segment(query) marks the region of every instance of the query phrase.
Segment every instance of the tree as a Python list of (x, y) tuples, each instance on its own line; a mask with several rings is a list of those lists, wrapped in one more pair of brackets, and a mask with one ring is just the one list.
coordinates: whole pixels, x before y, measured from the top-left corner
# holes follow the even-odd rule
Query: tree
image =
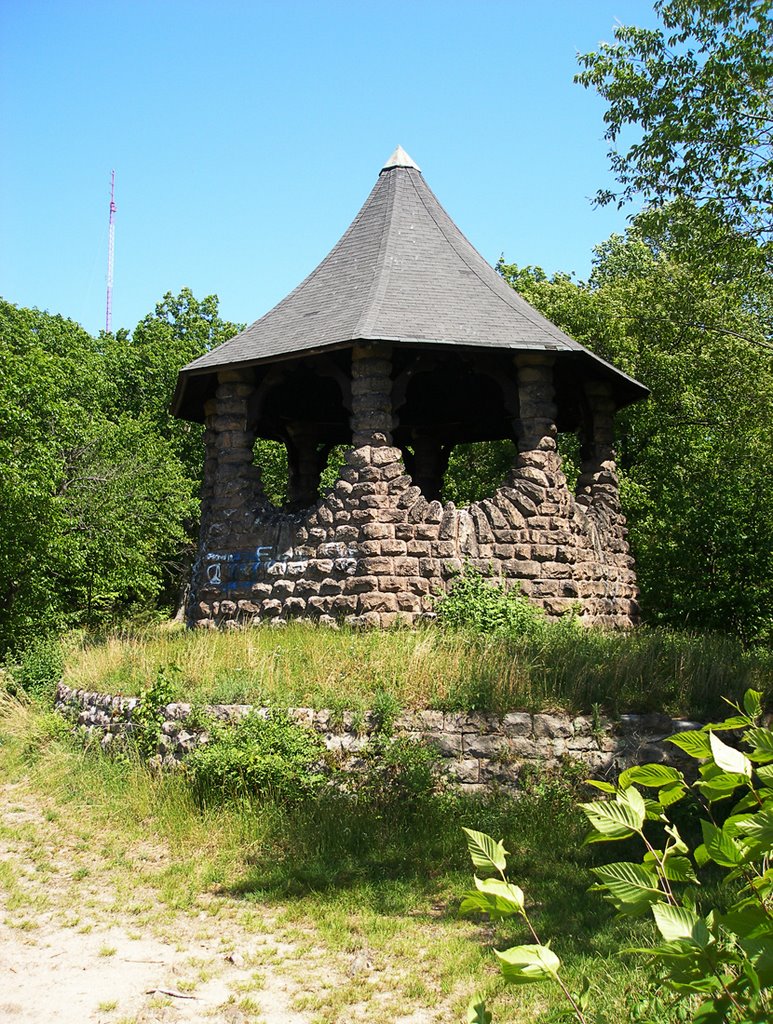
[(203, 459), (202, 429), (195, 424), (172, 417), (169, 410), (179, 371), (183, 366), (229, 339), (245, 326), (220, 319), (218, 297), (212, 294), (198, 301), (189, 288), (183, 288), (177, 296), (167, 292), (152, 312), (142, 319), (131, 336), (120, 332), (114, 337), (104, 336), (106, 366), (116, 386), (113, 414), (129, 413), (134, 416), (147, 415), (155, 421), (159, 433), (171, 443), (186, 467), (191, 480), (200, 482)]
[(133, 604), (154, 602), (185, 539), (184, 522), (196, 520), (195, 482), (190, 478), (171, 438), (163, 436), (155, 408), (128, 412), (122, 408), (115, 365), (105, 353), (112, 341), (123, 343), (127, 339), (93, 339), (73, 321), (0, 301), (0, 524), (0, 656), (46, 630), (115, 615)]
[[(678, 219), (685, 209), (693, 238), (696, 227), (695, 207), (702, 209), (703, 254), (707, 257), (706, 242), (723, 245), (731, 242), (748, 257), (763, 253), (770, 264), (773, 244), (773, 32), (771, 28), (772, 0), (656, 0), (655, 7), (663, 26), (655, 29), (616, 26), (613, 43), (602, 43), (598, 50), (578, 57), (583, 69), (575, 80), (594, 89), (607, 101), (606, 138), (614, 144), (609, 154), (612, 168), (621, 186), (620, 191), (602, 190), (596, 197), (601, 204), (616, 202), (621, 205), (641, 195), (650, 206), (650, 215), (666, 212), (665, 221)], [(634, 141), (623, 142), (630, 127), (634, 128)]]

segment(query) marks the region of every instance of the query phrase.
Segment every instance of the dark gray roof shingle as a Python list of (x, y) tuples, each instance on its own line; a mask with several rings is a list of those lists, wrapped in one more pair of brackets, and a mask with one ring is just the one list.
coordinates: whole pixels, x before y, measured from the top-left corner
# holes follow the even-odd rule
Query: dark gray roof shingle
[[(613, 370), (540, 314), (507, 285), (461, 233), (431, 191), (414, 162), (398, 147), (349, 229), (315, 270), (275, 307), (236, 336), (182, 369), (175, 408), (180, 409), (186, 377), (364, 340), (542, 350), (583, 353), (609, 371)], [(643, 397), (647, 389), (637, 385)]]

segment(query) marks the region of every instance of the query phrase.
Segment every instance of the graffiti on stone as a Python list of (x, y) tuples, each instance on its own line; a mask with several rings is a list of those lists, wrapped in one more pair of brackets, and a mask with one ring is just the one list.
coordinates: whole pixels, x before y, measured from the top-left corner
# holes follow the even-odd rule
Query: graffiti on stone
[[(304, 575), (310, 559), (290, 548), (278, 552), (272, 545), (261, 545), (251, 549), (233, 552), (207, 552), (205, 556), (206, 567), (205, 571), (208, 582), (225, 590), (237, 590), (242, 584), (257, 582), (267, 577), (288, 576), (298, 577)], [(356, 571), (356, 550), (353, 546), (342, 543), (326, 544), (324, 557), (332, 559), (336, 572), (349, 575)]]

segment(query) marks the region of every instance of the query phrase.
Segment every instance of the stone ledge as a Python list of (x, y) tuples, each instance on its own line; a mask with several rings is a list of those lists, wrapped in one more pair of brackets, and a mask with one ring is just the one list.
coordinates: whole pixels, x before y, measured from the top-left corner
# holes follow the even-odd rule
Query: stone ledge
[[(401, 713), (393, 723), (395, 734), (431, 744), (441, 757), (449, 778), (465, 790), (482, 786), (517, 787), (520, 769), (526, 764), (550, 771), (567, 759), (583, 762), (591, 774), (613, 776), (633, 764), (654, 761), (681, 766), (692, 762), (680, 749), (663, 741), (668, 735), (691, 728), (700, 728), (700, 724), (653, 713), (623, 715), (617, 720), (580, 716), (513, 711), (502, 715), (481, 712), (452, 713), (433, 709)], [(119, 736), (132, 734), (132, 713), (139, 699), (72, 689), (61, 683), (57, 689), (55, 707), (90, 735), (98, 736), (105, 749)], [(285, 710), (292, 720), (320, 734), (327, 748), (345, 758), (353, 758), (378, 731), (378, 719), (374, 712), (335, 712), (327, 709), (291, 708)], [(210, 739), (200, 727), (186, 726), (193, 707), (187, 702), (166, 705), (157, 754), (160, 763), (170, 767)], [(267, 716), (270, 708), (241, 705), (209, 705), (203, 709), (208, 716), (225, 723), (237, 722), (250, 713)]]

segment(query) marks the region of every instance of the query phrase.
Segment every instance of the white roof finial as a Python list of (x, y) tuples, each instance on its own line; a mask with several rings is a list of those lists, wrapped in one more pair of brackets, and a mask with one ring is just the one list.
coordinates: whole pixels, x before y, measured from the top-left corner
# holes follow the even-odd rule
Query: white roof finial
[(399, 144), (383, 167), (381, 171), (398, 167), (412, 168), (421, 171), (421, 169)]

